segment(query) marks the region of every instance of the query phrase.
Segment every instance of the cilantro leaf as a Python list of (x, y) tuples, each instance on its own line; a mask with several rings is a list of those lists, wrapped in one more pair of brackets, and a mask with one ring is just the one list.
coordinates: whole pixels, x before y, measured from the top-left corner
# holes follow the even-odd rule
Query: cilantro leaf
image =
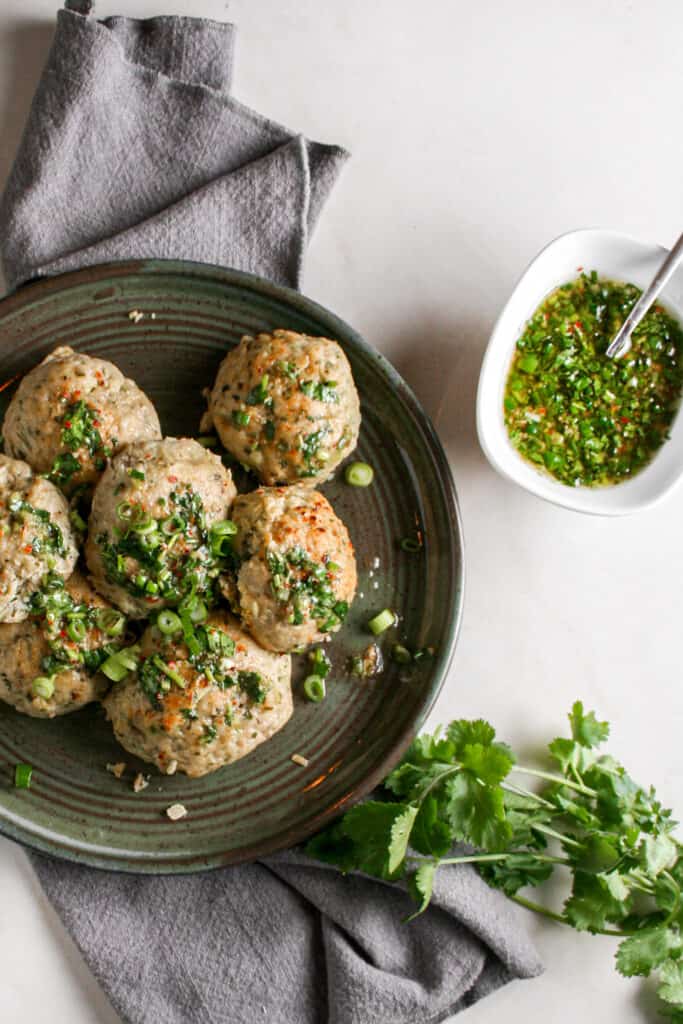
[(409, 801), (419, 800), (426, 789), (436, 785), (439, 779), (453, 773), (454, 765), (436, 761), (419, 766), (409, 763), (403, 763), (389, 775), (383, 785), (397, 796)]
[(305, 849), (307, 855), (319, 861), (337, 866), (343, 873), (347, 873), (357, 868), (358, 860), (353, 840), (345, 832), (342, 818), (336, 823), (313, 836), (306, 844)]
[(418, 905), (418, 909), (406, 920), (410, 921), (422, 913), (427, 907), (431, 899), (435, 872), (438, 865), (436, 861), (422, 863), (417, 871), (411, 875), (408, 880), (408, 884), (409, 892), (414, 900)]
[(585, 713), (582, 702), (576, 701), (569, 716), (573, 739), (583, 746), (591, 748), (599, 745), (609, 737), (609, 724), (605, 722), (599, 722), (592, 711)]
[(456, 754), (459, 755), (465, 745), (478, 744), (489, 747), (495, 738), (495, 729), (485, 720), (479, 719), (474, 721), (462, 720), (453, 721), (449, 726), (447, 732), (448, 739), (454, 744)]
[(618, 972), (626, 977), (639, 975), (648, 976), (652, 970), (668, 959), (671, 952), (680, 948), (680, 936), (665, 924), (660, 926), (641, 930), (620, 943), (616, 956), (616, 967)]
[(455, 841), (455, 836), (449, 824), (440, 815), (440, 803), (436, 796), (430, 794), (421, 803), (411, 834), (411, 845), (418, 852), (427, 855), (439, 857), (446, 855)]
[(565, 903), (564, 909), (569, 922), (578, 930), (584, 930), (595, 932), (605, 929), (608, 922), (617, 921), (628, 913), (628, 908), (625, 901), (615, 899), (605, 882), (600, 876), (579, 870), (575, 872), (571, 896)]
[(343, 834), (353, 842), (355, 865), (358, 869), (381, 878), (390, 878), (397, 874), (404, 856), (417, 809), (400, 803), (384, 803), (377, 801), (367, 801), (351, 809), (343, 818)]
[(548, 749), (553, 759), (557, 761), (561, 769), (565, 774), (574, 770), (581, 774), (587, 771), (594, 763), (596, 759), (596, 755), (594, 751), (573, 740), (565, 738), (557, 738), (548, 745)]
[(679, 960), (675, 961), (670, 959), (664, 962), (660, 968), (660, 976), (661, 982), (657, 990), (659, 997), (666, 1002), (674, 1004), (681, 1004), (681, 1009), (683, 1009), (683, 962)]
[(665, 833), (657, 836), (649, 835), (645, 836), (642, 843), (642, 856), (645, 869), (651, 876), (655, 877), (663, 871), (672, 868), (678, 857), (678, 848), (675, 842)]
[(493, 744), (489, 746), (485, 746), (480, 743), (468, 743), (462, 747), (460, 758), (463, 768), (488, 785), (498, 785), (509, 773), (513, 764), (513, 758), (509, 750), (501, 744)]
[(553, 871), (553, 864), (538, 860), (533, 852), (510, 855), (505, 861), (480, 864), (479, 872), (489, 885), (502, 890), (506, 895), (511, 896), (516, 894), (518, 890), (526, 886), (537, 886), (548, 879)]
[(444, 812), (456, 836), (488, 851), (496, 852), (503, 849), (511, 837), (511, 828), (506, 818), (503, 793), (499, 786), (485, 786), (468, 772), (463, 771), (447, 780), (445, 784), (448, 798), (444, 808)]
[(408, 806), (396, 817), (392, 826), (390, 841), (388, 848), (388, 873), (393, 876), (402, 867), (406, 854), (412, 828), (418, 812), (416, 807)]

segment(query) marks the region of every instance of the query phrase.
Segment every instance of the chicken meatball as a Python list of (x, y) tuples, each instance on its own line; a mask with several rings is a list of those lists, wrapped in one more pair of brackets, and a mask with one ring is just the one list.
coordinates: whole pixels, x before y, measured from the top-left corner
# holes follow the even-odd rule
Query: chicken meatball
[(7, 410), (3, 430), (6, 450), (10, 456), (26, 460), (36, 472), (45, 473), (68, 494), (81, 485), (95, 483), (105, 468), (107, 458), (133, 440), (162, 438), (159, 419), (152, 403), (133, 381), (124, 377), (120, 370), (110, 362), (75, 351), (68, 347), (58, 347), (23, 378)]
[(223, 359), (210, 397), (206, 425), (212, 422), (225, 448), (239, 461), (250, 468), (267, 485), (307, 482), (312, 485), (328, 479), (338, 464), (356, 447), (360, 425), (360, 406), (349, 363), (339, 344), (329, 339), (311, 337), (284, 330), (277, 330), (272, 333), (246, 337)]
[(178, 605), (182, 600), (211, 594), (223, 564), (221, 556), (225, 534), (233, 526), (226, 518), (236, 492), (229, 471), (223, 467), (220, 458), (193, 440), (169, 438), (159, 441), (134, 442), (113, 458), (95, 488), (85, 557), (97, 590), (133, 618), (145, 618), (158, 607)]
[(75, 566), (78, 552), (69, 519), (69, 510), (65, 498), (52, 483), (35, 475), (27, 463), (0, 455), (0, 622), (20, 622), (28, 617), (32, 597), (39, 588), (43, 576), (50, 569), (66, 577), (70, 576)]
[(125, 617), (102, 600), (80, 573), (76, 571), (66, 583), (58, 574), (48, 573), (33, 600), (33, 610), (30, 618), (20, 623), (0, 625), (0, 699), (31, 717), (51, 718), (77, 710), (92, 701), (101, 699), (109, 685), (107, 679), (98, 672), (101, 664), (125, 642)]
[(224, 611), (214, 611), (185, 638), (179, 616), (171, 610), (160, 611), (156, 624), (148, 627), (141, 640), (138, 670), (113, 688), (104, 703), (117, 739), (127, 751), (154, 764), (166, 775), (179, 770), (193, 777), (202, 776), (244, 756), (283, 727), (292, 714), (291, 658), (263, 651), (241, 629), (237, 621)]
[(236, 576), (236, 601), (245, 626), (258, 643), (270, 650), (284, 652), (318, 642), (340, 627), (355, 593), (357, 578), (354, 551), (346, 528), (323, 495), (305, 486), (297, 485), (287, 488), (263, 488), (235, 499), (232, 516), (238, 531), (235, 540), (235, 550), (239, 564)]

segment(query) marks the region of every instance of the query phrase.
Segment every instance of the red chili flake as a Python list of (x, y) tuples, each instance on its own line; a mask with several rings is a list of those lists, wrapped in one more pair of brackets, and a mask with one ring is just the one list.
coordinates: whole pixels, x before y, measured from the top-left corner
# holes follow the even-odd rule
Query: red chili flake
[(94, 420), (93, 422), (93, 426), (95, 427), (99, 427), (100, 423), (100, 421), (98, 420)]
[(65, 428), (70, 429), (72, 424), (70, 420), (66, 420), (64, 424)]
[(33, 553), (33, 550), (32, 545), (29, 544), (24, 547), (24, 552), (27, 553)]
[(175, 661), (169, 661), (168, 664), (169, 668), (174, 669), (176, 668), (177, 664)]
[(178, 482), (178, 478), (174, 475), (171, 475), (167, 477), (168, 481), (169, 482), (174, 484)]
[(627, 417), (622, 416), (620, 419), (623, 424), (626, 424), (630, 422), (629, 418)]
[(576, 269), (579, 273), (583, 271), (583, 266), (578, 266)]
[(61, 629), (59, 634), (61, 638), (65, 638), (67, 637), (67, 633), (65, 629)]
[(583, 329), (583, 325), (581, 321), (576, 321), (574, 325), (577, 329)]

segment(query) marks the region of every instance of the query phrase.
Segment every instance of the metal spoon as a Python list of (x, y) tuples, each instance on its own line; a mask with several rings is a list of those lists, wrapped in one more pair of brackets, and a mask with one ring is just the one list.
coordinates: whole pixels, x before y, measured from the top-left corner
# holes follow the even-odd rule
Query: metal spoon
[(610, 358), (617, 358), (629, 350), (631, 346), (631, 335), (642, 320), (665, 286), (683, 259), (683, 235), (681, 235), (658, 269), (651, 283), (643, 292), (607, 349), (605, 354)]

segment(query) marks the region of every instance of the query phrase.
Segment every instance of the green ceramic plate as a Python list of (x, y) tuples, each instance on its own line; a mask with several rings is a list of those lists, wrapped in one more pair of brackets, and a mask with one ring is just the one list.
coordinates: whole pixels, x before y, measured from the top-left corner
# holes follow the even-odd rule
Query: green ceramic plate
[[(374, 787), (401, 755), (427, 714), (441, 687), (454, 649), (462, 604), (463, 556), (459, 515), (448, 463), (433, 428), (412, 393), (390, 364), (337, 317), (299, 294), (245, 274), (191, 263), (148, 261), (97, 267), (30, 285), (0, 303), (1, 380), (0, 415), (4, 414), (15, 381), (61, 343), (113, 361), (140, 384), (157, 406), (166, 435), (196, 436), (203, 403), (200, 390), (209, 384), (226, 349), (245, 334), (281, 327), (337, 339), (348, 354), (362, 401), (363, 424), (357, 457), (375, 466), (375, 483), (368, 489), (351, 488), (338, 478), (323, 488), (348, 527), (359, 557), (359, 594), (345, 626), (330, 645), (333, 669), (326, 701), (313, 705), (301, 697), (303, 662), (295, 667), (295, 715), (279, 734), (243, 760), (200, 780), (153, 775), (148, 789), (136, 795), (131, 788), (133, 773), (151, 768), (127, 755), (117, 744), (99, 706), (51, 722), (29, 719), (0, 704), (0, 832), (38, 850), (95, 867), (147, 873), (191, 872), (249, 860), (306, 838)], [(348, 659), (369, 644), (364, 622), (385, 605), (401, 611), (402, 625), (382, 638), (385, 649), (401, 638), (413, 646), (434, 645), (436, 658), (407, 670), (392, 664), (375, 680), (359, 680), (348, 675)], [(34, 765), (34, 782), (27, 792), (12, 788), (12, 766), (19, 761)], [(424, 551), (413, 555), (402, 552), (398, 540), (418, 529), (426, 536)], [(172, 824), (163, 813), (170, 804), (181, 801), (189, 812), (184, 820)], [(104, 769), (107, 762), (127, 761), (126, 776), (120, 782)], [(296, 752), (310, 760), (306, 769), (290, 761)], [(128, 316), (134, 309), (146, 314), (138, 323)]]

